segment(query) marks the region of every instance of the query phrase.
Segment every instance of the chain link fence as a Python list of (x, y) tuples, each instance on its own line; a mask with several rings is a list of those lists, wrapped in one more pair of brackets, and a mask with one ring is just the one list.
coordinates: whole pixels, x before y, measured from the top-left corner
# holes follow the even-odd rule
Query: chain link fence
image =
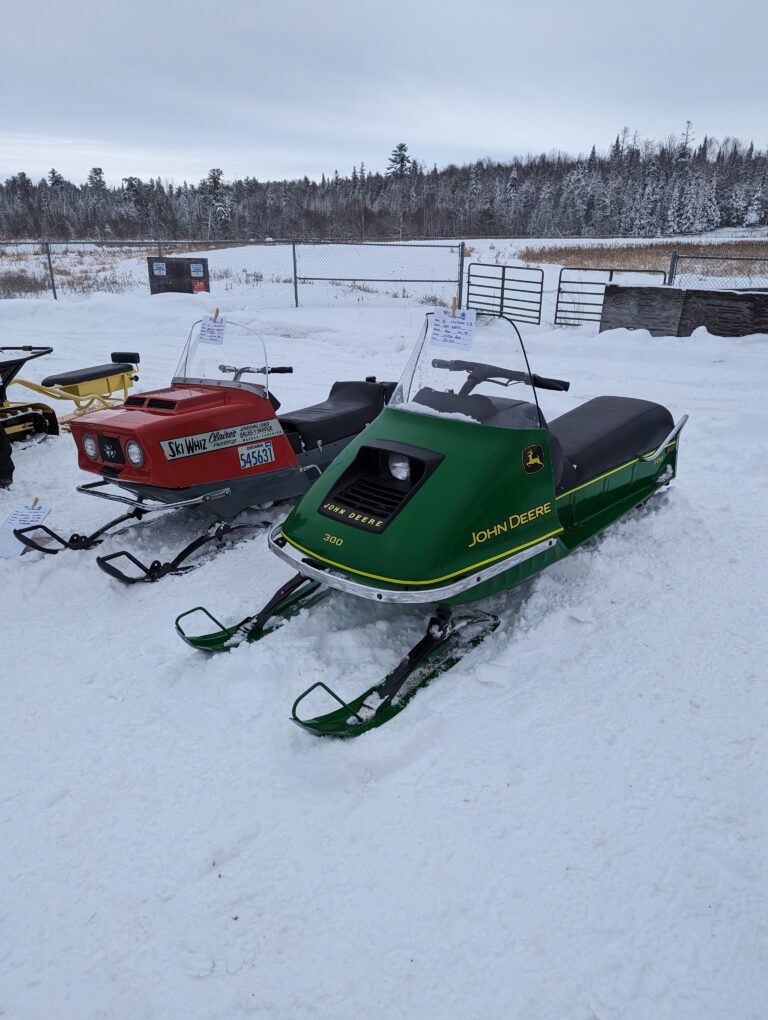
[(745, 256), (714, 256), (703, 254), (681, 254), (674, 252), (671, 257), (668, 276), (670, 285), (683, 289), (704, 289), (756, 291), (768, 291), (768, 258)]
[(254, 243), (221, 241), (133, 242), (0, 242), (0, 298), (45, 298), (78, 302), (95, 293), (149, 293), (147, 257), (202, 256), (208, 259), (211, 294), (266, 307), (289, 307), (303, 305), (352, 307), (365, 304), (380, 306), (404, 304), (449, 305), (452, 299), (462, 300), (464, 244), (289, 242)]

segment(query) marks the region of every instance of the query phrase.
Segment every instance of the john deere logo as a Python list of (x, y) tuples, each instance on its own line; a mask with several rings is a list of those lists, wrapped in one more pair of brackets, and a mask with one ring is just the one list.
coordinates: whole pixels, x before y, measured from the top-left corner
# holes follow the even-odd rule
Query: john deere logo
[(522, 460), (524, 469), (526, 474), (533, 474), (544, 468), (544, 453), (542, 445), (534, 445), (526, 448), (522, 451)]

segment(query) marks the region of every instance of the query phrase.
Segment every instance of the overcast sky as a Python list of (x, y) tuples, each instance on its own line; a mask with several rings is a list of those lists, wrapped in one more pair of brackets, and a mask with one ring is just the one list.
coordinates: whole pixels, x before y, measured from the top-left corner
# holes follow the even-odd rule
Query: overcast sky
[(402, 140), (428, 167), (490, 156), (499, 159), (556, 148), (578, 154), (595, 142), (604, 150), (625, 123), (645, 137), (666, 137), (693, 120), (696, 137), (736, 135), (764, 147), (768, 141), (768, 5), (762, 0), (637, 0), (633, 2), (585, 0), (382, 0), (304, 0), (267, 4), (260, 0), (124, 0), (118, 4), (106, 0), (11, 0), (4, 6), (0, 44), (0, 178), (25, 169), (35, 180), (53, 166), (79, 183), (92, 166), (101, 166), (112, 183), (127, 175), (196, 181), (215, 165), (229, 178), (251, 175), (261, 179), (348, 173), (363, 160), (369, 169), (383, 169), (392, 146)]

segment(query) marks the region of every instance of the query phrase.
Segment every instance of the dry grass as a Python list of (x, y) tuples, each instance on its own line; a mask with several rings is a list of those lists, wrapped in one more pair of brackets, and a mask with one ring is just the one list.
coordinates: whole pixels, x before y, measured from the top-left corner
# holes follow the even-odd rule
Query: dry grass
[(47, 292), (49, 288), (48, 280), (23, 270), (19, 269), (9, 272), (0, 273), (0, 298), (6, 298), (25, 297), (39, 295)]
[[(700, 244), (693, 242), (670, 241), (645, 244), (604, 244), (578, 245), (564, 244), (548, 246), (528, 246), (520, 250), (518, 257), (527, 263), (552, 263), (565, 266), (595, 269), (654, 270), (668, 270), (673, 251), (681, 255), (704, 255), (725, 258), (747, 258), (768, 259), (768, 241), (728, 241)], [(727, 262), (717, 267), (717, 276), (739, 276), (744, 274), (744, 263)]]

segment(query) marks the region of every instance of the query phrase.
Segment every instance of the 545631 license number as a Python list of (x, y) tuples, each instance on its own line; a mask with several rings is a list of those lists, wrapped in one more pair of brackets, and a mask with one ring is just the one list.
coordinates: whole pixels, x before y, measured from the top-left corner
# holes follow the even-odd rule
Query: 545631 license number
[(272, 440), (266, 440), (237, 447), (241, 471), (247, 469), (273, 462), (275, 461)]

